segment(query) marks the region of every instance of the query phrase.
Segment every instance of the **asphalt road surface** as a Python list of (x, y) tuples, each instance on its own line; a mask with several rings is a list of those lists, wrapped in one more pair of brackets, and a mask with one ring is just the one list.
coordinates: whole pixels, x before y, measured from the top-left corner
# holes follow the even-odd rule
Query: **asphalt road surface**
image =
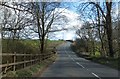
[(116, 70), (106, 66), (95, 63), (90, 61), (83, 58), (77, 57), (75, 53), (70, 49), (70, 45), (71, 43), (69, 42), (67, 42), (63, 44), (58, 47), (57, 50), (58, 56), (55, 62), (46, 69), (41, 76), (42, 77), (65, 77), (65, 78), (67, 77), (72, 78), (70, 77), (78, 78), (83, 79), (81, 78), (96, 79), (105, 79), (103, 78), (107, 79), (105, 78), (110, 79), (120, 79), (119, 74), (120, 72), (119, 72)]

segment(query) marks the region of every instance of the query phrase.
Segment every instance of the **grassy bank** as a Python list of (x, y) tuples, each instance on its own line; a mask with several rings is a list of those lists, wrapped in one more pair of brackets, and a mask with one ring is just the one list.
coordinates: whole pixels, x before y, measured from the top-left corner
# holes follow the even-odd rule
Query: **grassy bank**
[(119, 70), (120, 70), (120, 65), (119, 64), (120, 58), (113, 58), (107, 57), (109, 58), (103, 57), (96, 57), (87, 55), (83, 55), (79, 54), (80, 55), (76, 54), (80, 57), (82, 57), (88, 60), (92, 60), (90, 61), (97, 63), (108, 66), (109, 67)]
[(84, 52), (85, 53), (75, 51), (78, 50), (73, 46), (71, 44), (71, 49), (75, 52), (77, 56), (84, 58), (88, 60), (92, 60), (90, 61), (98, 63), (104, 65), (105, 65), (112, 68), (119, 70), (120, 70), (120, 62), (119, 64), (120, 58), (116, 58), (106, 57), (101, 57), (100, 55), (96, 54), (93, 56), (88, 54)]
[(91, 57), (91, 61), (105, 65), (118, 70), (120, 71), (120, 65), (119, 64), (120, 58), (113, 58), (107, 57), (109, 58), (101, 57)]

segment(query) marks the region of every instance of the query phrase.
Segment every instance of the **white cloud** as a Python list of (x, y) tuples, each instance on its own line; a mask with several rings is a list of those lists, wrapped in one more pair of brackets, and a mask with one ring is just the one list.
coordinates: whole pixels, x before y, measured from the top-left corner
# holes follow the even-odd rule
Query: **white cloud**
[(59, 15), (63, 15), (66, 16), (69, 21), (67, 25), (65, 26), (70, 28), (74, 26), (79, 26), (77, 25), (81, 26), (81, 22), (78, 20), (79, 14), (77, 14), (77, 13), (67, 9), (63, 8), (58, 8), (57, 7), (56, 12), (63, 12)]
[[(64, 28), (68, 28), (68, 31), (64, 31), (55, 33), (54, 32), (56, 39), (65, 39), (66, 40), (70, 39), (74, 39), (76, 35), (75, 36), (76, 27), (79, 28), (77, 27), (81, 27), (82, 22), (81, 24), (80, 20), (78, 20), (79, 14), (77, 14), (77, 13), (67, 9), (63, 8), (58, 8), (57, 7), (56, 12), (63, 12), (59, 15), (63, 16), (62, 15), (66, 16), (67, 20), (68, 18), (68, 23), (64, 25)], [(59, 27), (60, 27), (60, 25), (56, 26)]]

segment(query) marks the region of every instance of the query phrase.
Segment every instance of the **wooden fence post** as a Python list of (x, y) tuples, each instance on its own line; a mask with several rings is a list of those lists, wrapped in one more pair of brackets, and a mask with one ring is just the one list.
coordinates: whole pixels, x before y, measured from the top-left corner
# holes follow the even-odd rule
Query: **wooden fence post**
[[(13, 60), (15, 64), (16, 62), (16, 52), (14, 52), (14, 55)], [(13, 66), (13, 71), (16, 71), (16, 65)]]
[[(26, 55), (24, 55), (24, 62), (26, 59)], [(26, 67), (26, 63), (24, 63), (24, 69)]]
[(6, 73), (8, 68), (7, 67), (9, 66), (9, 62), (7, 60), (7, 66), (5, 68), (4, 73)]

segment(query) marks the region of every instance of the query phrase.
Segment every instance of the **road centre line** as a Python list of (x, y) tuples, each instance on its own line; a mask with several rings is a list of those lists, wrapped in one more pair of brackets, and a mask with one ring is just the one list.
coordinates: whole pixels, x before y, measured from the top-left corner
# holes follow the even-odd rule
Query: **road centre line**
[(101, 79), (99, 76), (92, 72), (93, 75), (99, 79)]
[(75, 61), (72, 57), (70, 58), (74, 61)]
[[(66, 54), (74, 61), (75, 61), (69, 54), (65, 51)], [(77, 62), (76, 63), (83, 68), (86, 68), (84, 66)]]
[[(86, 68), (84, 66), (77, 62), (76, 63), (83, 68)], [(68, 55), (69, 54), (65, 51), (67, 55), (74, 61), (76, 61), (69, 55)]]
[[(92, 72), (92, 76), (93, 75), (99, 79), (101, 79), (98, 75)], [(68, 56), (75, 62), (74, 58), (73, 58), (65, 51)], [(75, 63), (77, 64), (83, 68), (86, 68), (78, 62)], [(73, 53), (73, 52), (72, 51), (72, 53)], [(88, 70), (88, 69), (87, 68), (87, 70)]]
[[(98, 75), (92, 72), (92, 76), (93, 75), (99, 79), (101, 79)], [(71, 57), (67, 52), (67, 51), (64, 52), (75, 62), (74, 58)], [(86, 68), (78, 62), (75, 63), (77, 64), (83, 68)], [(74, 53), (73, 51), (72, 53)], [(87, 68), (87, 70), (88, 70), (88, 69)]]
[(76, 62), (77, 64), (83, 68), (86, 68), (78, 62)]

